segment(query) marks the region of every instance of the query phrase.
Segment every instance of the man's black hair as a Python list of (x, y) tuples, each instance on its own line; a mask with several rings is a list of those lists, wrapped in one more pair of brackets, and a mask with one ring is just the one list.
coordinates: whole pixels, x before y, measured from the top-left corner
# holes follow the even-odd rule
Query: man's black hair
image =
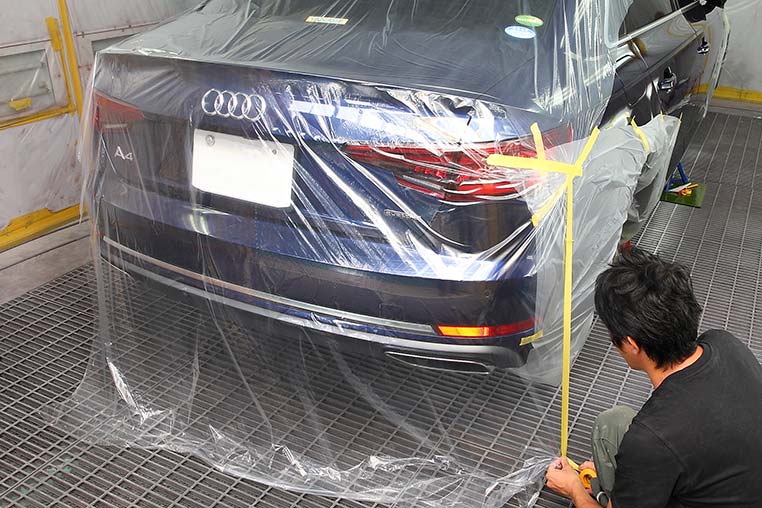
[(607, 270), (600, 274), (596, 280), (595, 301), (596, 310), (609, 331), (614, 344), (619, 348), (627, 336), (631, 337), (660, 368), (672, 366), (686, 359), (696, 350), (698, 327), (701, 309), (695, 298), (689, 273), (682, 265), (665, 261), (656, 256), (635, 247), (631, 247), (622, 250)]

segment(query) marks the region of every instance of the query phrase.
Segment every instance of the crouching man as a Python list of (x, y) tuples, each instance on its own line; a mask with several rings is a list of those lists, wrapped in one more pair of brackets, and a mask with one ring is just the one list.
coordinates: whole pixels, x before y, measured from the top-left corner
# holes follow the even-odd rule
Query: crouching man
[(711, 330), (697, 336), (701, 310), (693, 293), (690, 276), (684, 268), (633, 247), (622, 252), (608, 269), (597, 278), (595, 298), (596, 309), (618, 351), (632, 369), (645, 371), (655, 389), (639, 413), (625, 407), (616, 407), (603, 413), (597, 418), (592, 437), (593, 462), (582, 465), (596, 469), (598, 478), (592, 493), (585, 490), (578, 475), (564, 458), (557, 459), (549, 468), (546, 475), (548, 487), (572, 500), (577, 508), (612, 506), (617, 508), (710, 507), (762, 507), (762, 367), (747, 346), (725, 331)]

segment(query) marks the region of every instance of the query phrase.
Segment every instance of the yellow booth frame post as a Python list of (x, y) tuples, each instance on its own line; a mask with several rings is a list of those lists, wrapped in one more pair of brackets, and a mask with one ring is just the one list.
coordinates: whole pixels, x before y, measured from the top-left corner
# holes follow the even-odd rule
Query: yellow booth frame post
[[(83, 92), (68, 8), (66, 0), (58, 0), (58, 8), (63, 30), (62, 34), (58, 20), (52, 17), (45, 19), (53, 51), (59, 55), (67, 96), (67, 104), (27, 116), (0, 123), (0, 130), (26, 125), (62, 115), (78, 113), (81, 120), (83, 104)], [(5, 229), (0, 230), (0, 252), (36, 238), (42, 235), (74, 221), (82, 215), (79, 204), (54, 212), (44, 208), (13, 219)], [(21, 110), (31, 105), (31, 99), (22, 98), (16, 102)]]
[[(492, 166), (557, 173), (566, 175), (565, 189), (566, 199), (566, 222), (564, 260), (563, 358), (561, 405), (561, 456), (566, 457), (568, 450), (569, 398), (570, 386), (571, 352), (572, 277), (573, 245), (573, 188), (574, 177), (582, 175), (584, 163), (591, 151), (599, 135), (599, 128), (595, 128), (592, 133), (575, 163), (571, 164), (547, 160), (545, 154), (544, 144), (537, 123), (530, 126), (536, 147), (537, 155), (536, 159), (494, 154), (488, 157), (487, 163)], [(542, 216), (546, 213), (560, 193), (556, 193), (541, 209)], [(533, 223), (539, 222), (539, 218), (533, 217)]]

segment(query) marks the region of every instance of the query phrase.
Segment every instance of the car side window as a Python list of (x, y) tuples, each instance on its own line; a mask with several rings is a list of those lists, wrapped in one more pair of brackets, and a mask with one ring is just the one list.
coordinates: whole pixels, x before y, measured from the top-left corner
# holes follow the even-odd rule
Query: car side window
[(631, 33), (660, 19), (672, 13), (673, 9), (672, 3), (668, 0), (634, 0), (627, 13), (624, 23), (623, 29), (625, 33)]
[[(712, 8), (706, 9), (708, 8), (698, 2), (696, 6), (688, 10), (684, 13), (685, 17), (690, 23), (695, 23), (707, 20), (706, 19), (706, 13), (710, 11)], [(694, 0), (677, 0), (678, 8), (683, 8), (694, 3)], [(710, 4), (707, 2), (707, 6)]]

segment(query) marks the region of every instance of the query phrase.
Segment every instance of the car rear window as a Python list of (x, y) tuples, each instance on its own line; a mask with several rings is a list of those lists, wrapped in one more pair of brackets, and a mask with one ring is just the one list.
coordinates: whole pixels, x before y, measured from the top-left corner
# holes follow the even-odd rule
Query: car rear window
[(556, 0), (472, 0), (456, 1), (438, 0), (345, 0), (341, 1), (309, 0), (253, 0), (252, 5), (257, 11), (260, 18), (269, 16), (303, 18), (317, 24), (375, 25), (386, 29), (447, 32), (463, 28), (476, 29), (480, 26), (493, 26), (496, 22), (508, 26), (517, 24), (516, 16), (522, 15), (533, 17), (520, 19), (539, 30), (536, 19), (545, 21), (551, 13)]

